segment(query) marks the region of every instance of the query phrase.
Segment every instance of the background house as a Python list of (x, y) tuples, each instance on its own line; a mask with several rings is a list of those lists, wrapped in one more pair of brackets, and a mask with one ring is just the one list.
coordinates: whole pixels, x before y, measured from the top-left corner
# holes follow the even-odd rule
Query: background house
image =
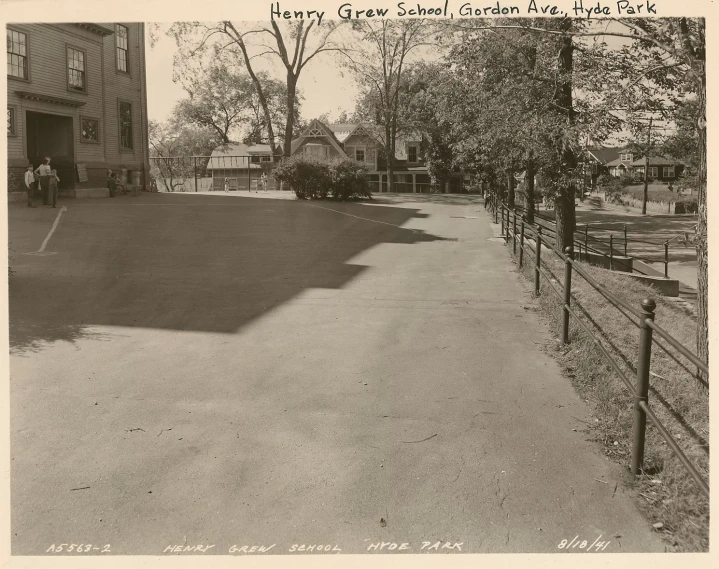
[(21, 180), (28, 163), (37, 167), (45, 156), (50, 156), (60, 178), (59, 190), (66, 194), (85, 189), (106, 188), (107, 168), (117, 170), (123, 167), (140, 174), (141, 185), (149, 184), (149, 166), (145, 55), (145, 28), (143, 23), (73, 23), (69, 24), (11, 24), (7, 26), (7, 121), (8, 167)]
[[(649, 179), (657, 181), (666, 182), (675, 181), (683, 171), (684, 165), (676, 160), (659, 156), (649, 156)], [(631, 166), (633, 171), (638, 178), (644, 180), (645, 158), (641, 157), (634, 161)]]
[[(383, 153), (384, 132), (379, 126), (367, 123), (335, 123), (325, 124), (315, 118), (292, 143), (291, 151), (293, 156), (299, 153), (325, 158), (347, 156), (365, 164), (368, 169), (372, 190), (376, 192), (388, 191), (387, 161)], [(425, 141), (420, 134), (403, 134), (396, 139), (394, 169), (395, 188), (396, 192), (416, 193), (429, 192), (431, 182), (423, 152)], [(460, 192), (463, 186), (463, 173), (453, 171), (447, 190), (451, 192)]]
[(620, 177), (624, 175), (630, 175), (632, 172), (632, 164), (635, 159), (635, 154), (631, 151), (624, 149), (618, 151), (618, 157), (610, 161), (605, 165), (608, 170), (609, 174), (615, 177)]
[(269, 145), (247, 145), (240, 143), (233, 143), (220, 146), (213, 151), (206, 167), (207, 173), (212, 179), (212, 190), (217, 191), (224, 190), (224, 179), (228, 179), (230, 190), (235, 191), (256, 189), (263, 172), (268, 176), (268, 186), (271, 190), (274, 186), (274, 180), (272, 176), (272, 152)]

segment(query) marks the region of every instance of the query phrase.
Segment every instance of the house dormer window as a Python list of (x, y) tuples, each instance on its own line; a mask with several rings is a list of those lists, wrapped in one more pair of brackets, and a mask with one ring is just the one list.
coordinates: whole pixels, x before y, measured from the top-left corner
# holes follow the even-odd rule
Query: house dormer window
[(623, 162), (630, 162), (633, 160), (633, 156), (632, 153), (622, 153), (620, 157), (620, 160)]
[(418, 161), (418, 147), (415, 145), (410, 145), (408, 148), (408, 162), (413, 163)]

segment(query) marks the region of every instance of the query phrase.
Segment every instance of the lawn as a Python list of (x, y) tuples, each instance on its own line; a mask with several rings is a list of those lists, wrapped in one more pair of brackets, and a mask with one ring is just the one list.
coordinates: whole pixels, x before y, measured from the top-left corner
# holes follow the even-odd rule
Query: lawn
[[(669, 190), (667, 185), (659, 184), (650, 184), (648, 187), (648, 201), (664, 203), (677, 202), (696, 202), (697, 198), (696, 194), (691, 195), (679, 194), (677, 190)], [(644, 190), (643, 185), (633, 185), (622, 188), (621, 192), (630, 196), (635, 199), (639, 200), (643, 199)]]

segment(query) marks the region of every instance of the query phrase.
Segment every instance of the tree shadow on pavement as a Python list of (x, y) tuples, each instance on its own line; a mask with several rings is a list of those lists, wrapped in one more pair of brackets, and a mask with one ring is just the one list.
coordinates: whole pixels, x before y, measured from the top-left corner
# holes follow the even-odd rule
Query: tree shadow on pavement
[(409, 245), (443, 240), (419, 230), (401, 227), (414, 218), (425, 217), (415, 209), (347, 203), (262, 200), (234, 197), (153, 195), (113, 200), (68, 200), (68, 209), (46, 250), (55, 254), (42, 257), (22, 254), (37, 249), (37, 237), (26, 230), (28, 212), (9, 208), (9, 231), (16, 254), (9, 284), (10, 343), (13, 350), (35, 350), (54, 340), (73, 341), (82, 336), (84, 327), (100, 325), (230, 333), (309, 288), (340, 289), (367, 268), (350, 262), (356, 256), (379, 244)]

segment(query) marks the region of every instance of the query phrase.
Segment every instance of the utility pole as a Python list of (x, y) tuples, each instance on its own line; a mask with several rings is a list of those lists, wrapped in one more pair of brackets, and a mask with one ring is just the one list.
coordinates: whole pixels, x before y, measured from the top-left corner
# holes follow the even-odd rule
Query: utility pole
[(650, 116), (648, 125), (647, 144), (645, 154), (644, 184), (642, 203), (642, 214), (646, 216), (646, 212), (648, 197), (648, 189), (649, 167), (649, 154), (651, 143), (651, 138), (652, 122), (653, 118)]

